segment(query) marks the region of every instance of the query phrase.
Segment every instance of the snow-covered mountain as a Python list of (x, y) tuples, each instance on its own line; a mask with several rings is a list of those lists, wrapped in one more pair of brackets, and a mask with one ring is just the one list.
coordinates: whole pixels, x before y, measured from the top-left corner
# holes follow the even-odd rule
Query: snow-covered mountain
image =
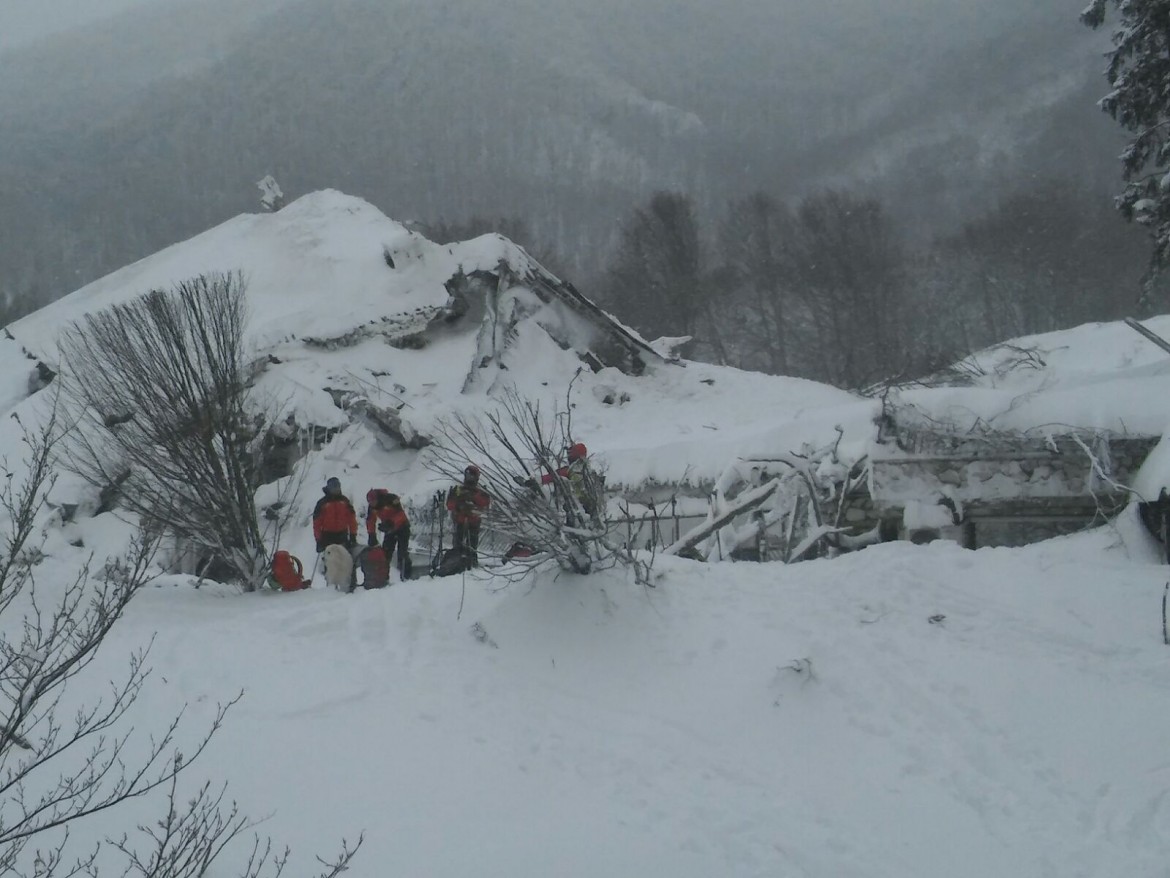
[(359, 192), (392, 215), (433, 221), (508, 216), (526, 222), (534, 247), (559, 255), (583, 278), (629, 212), (660, 188), (693, 195), (710, 230), (729, 198), (760, 190), (787, 200), (832, 186), (880, 193), (892, 217), (925, 237), (956, 231), (1036, 179), (1071, 179), (1105, 201), (1116, 185), (1121, 133), (1094, 104), (1108, 86), (1100, 76), (1108, 35), (1087, 31), (1064, 0), (957, 2), (953, 0), (838, 0), (832, 3), (726, 0), (715, 16), (706, 0), (542, 0), (451, 0), (428, 4), (367, 0), (201, 0), (150, 4), (105, 24), (0, 58), (0, 235), (12, 243), (0, 256), (7, 289), (45, 300), (253, 205), (254, 182), (270, 172), (294, 195), (330, 186)]
[[(152, 676), (133, 719), (140, 726), (185, 704), (195, 724), (243, 688), (245, 697), (192, 775), (222, 777), (249, 813), (274, 813), (263, 831), (296, 843), (299, 868), (341, 836), (367, 835), (351, 875), (831, 875), (835, 876), (1160, 875), (1170, 828), (1164, 793), (1165, 660), (1156, 616), (1166, 572), (1131, 508), (1112, 526), (1023, 549), (966, 551), (949, 544), (892, 543), (809, 564), (708, 564), (658, 557), (649, 589), (617, 569), (582, 577), (546, 574), (507, 588), (487, 574), (397, 583), (390, 589), (347, 596), (318, 588), (291, 594), (249, 594), (166, 574), (133, 603), (92, 669), (98, 679), (116, 675), (129, 649), (156, 635)], [(451, 413), (488, 411), (510, 386), (547, 406), (572, 407), (573, 428), (620, 488), (667, 484), (704, 489), (734, 462), (836, 441), (847, 461), (867, 453), (882, 404), (819, 384), (669, 359), (669, 346), (639, 339), (498, 235), (440, 247), (358, 199), (324, 190), (270, 214), (242, 216), (112, 274), (9, 326), (0, 343), (0, 444), (17, 458), (21, 423), (34, 424), (52, 393), (33, 392), (57, 365), (55, 341), (77, 317), (207, 271), (240, 271), (248, 285), (250, 349), (263, 369), (256, 385), (302, 426), (330, 437), (302, 461), (308, 487), (288, 549), (312, 557), (307, 518), (317, 484), (335, 474), (354, 498), (379, 485), (421, 503), (439, 487), (417, 443)], [(940, 419), (968, 411), (1024, 430), (1051, 424), (1161, 431), (1170, 360), (1130, 329), (1109, 323), (1015, 342), (970, 358), (961, 385), (899, 391)], [(48, 515), (39, 579), (66, 578), (91, 552), (115, 551), (129, 530), (115, 515), (83, 512), (70, 525)], [(109, 813), (79, 831), (79, 838), (121, 834), (127, 816)], [(1170, 316), (1147, 324), (1170, 333)]]

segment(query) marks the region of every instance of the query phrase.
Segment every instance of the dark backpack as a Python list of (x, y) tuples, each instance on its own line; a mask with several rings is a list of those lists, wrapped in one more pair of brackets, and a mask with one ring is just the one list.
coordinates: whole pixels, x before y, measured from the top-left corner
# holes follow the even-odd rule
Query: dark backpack
[(432, 571), (432, 576), (448, 576), (461, 573), (472, 567), (470, 551), (456, 547), (445, 550)]

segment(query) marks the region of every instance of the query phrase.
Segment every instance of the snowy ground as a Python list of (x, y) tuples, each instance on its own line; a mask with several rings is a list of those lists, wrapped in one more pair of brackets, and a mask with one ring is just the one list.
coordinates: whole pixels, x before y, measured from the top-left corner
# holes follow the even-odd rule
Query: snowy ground
[[(544, 578), (504, 589), (488, 577), (419, 580), (349, 597), (324, 590), (246, 595), (174, 575), (160, 579), (133, 603), (73, 699), (94, 696), (153, 635), (153, 675), (130, 721), (145, 732), (185, 705), (191, 735), (242, 689), (245, 697), (187, 781), (226, 780), (247, 813), (272, 816), (260, 829), (297, 850), (289, 875), (310, 875), (311, 856), (367, 833), (351, 876), (789, 876), (899, 878), (1016, 876), (1164, 878), (1170, 839), (1170, 761), (1165, 744), (1170, 648), (1162, 644), (1160, 602), (1167, 575), (1130, 509), (1117, 525), (1024, 549), (962, 550), (950, 544), (886, 544), (834, 560), (797, 564), (703, 564), (659, 558), (657, 587), (648, 590), (615, 572)], [(375, 329), (406, 324), (447, 300), (443, 283), (454, 270), (527, 258), (493, 235), (451, 248), (431, 245), (355, 198), (318, 192), (270, 216), (243, 217), (135, 264), (14, 325), (0, 341), (0, 450), (18, 465), (21, 423), (36, 425), (49, 393), (27, 399), (31, 355), (52, 364), (56, 337), (71, 318), (203, 271), (242, 269), (249, 281), (252, 344), (279, 359), (260, 387), (314, 425), (347, 428), (304, 462), (305, 486), (285, 548), (312, 559), (307, 517), (325, 476), (338, 474), (354, 500), (378, 485), (423, 503), (438, 486), (415, 452), (401, 448), (337, 407), (327, 387), (390, 402), (420, 429), (450, 412), (484, 410), (503, 379), (552, 407), (565, 401), (572, 381), (573, 424), (616, 484), (709, 482), (736, 460), (840, 440), (845, 459), (865, 454), (879, 404), (824, 385), (698, 364), (656, 364), (636, 379), (612, 369), (576, 374), (581, 361), (531, 324), (520, 327), (497, 372), (475, 374), (476, 325), (436, 332), (421, 352), (390, 347)], [(1003, 368), (1020, 353), (1007, 347), (971, 358), (974, 387), (908, 390), (900, 397), (936, 418), (1029, 430), (1053, 424), (1162, 432), (1170, 360), (1131, 330), (1111, 323), (1016, 342), (1042, 350), (1022, 366)], [(36, 570), (46, 588), (76, 570), (90, 547), (115, 548), (129, 530), (110, 515), (88, 518), (84, 503), (77, 523), (62, 528), (47, 519), (46, 563)], [(136, 803), (78, 830), (78, 841), (130, 831), (150, 805)], [(1138, 478), (1145, 495), (1170, 482), (1170, 447), (1163, 447)], [(303, 343), (308, 335), (338, 337), (372, 326), (366, 340), (330, 352)], [(53, 498), (77, 503), (88, 490), (62, 478)], [(210, 878), (234, 875), (227, 861)], [(1148, 324), (1170, 332), (1168, 316)]]
[(889, 544), (829, 562), (708, 566), (660, 559), (658, 588), (646, 590), (615, 574), (553, 578), (496, 592), (490, 580), (421, 580), (351, 597), (324, 591), (243, 596), (168, 579), (139, 598), (105, 652), (109, 661), (157, 631), (147, 716), (190, 702), (194, 721), (241, 688), (247, 695), (198, 773), (230, 779), (233, 793), (253, 812), (276, 811), (264, 829), (307, 850), (328, 851), (340, 835), (368, 834), (352, 875), (765, 876), (1162, 876), (1170, 837), (1170, 765), (1165, 746), (1170, 649), (1161, 644), (1159, 605), (1165, 574), (1129, 519), (1123, 525), (1026, 549), (965, 551), (948, 544)]

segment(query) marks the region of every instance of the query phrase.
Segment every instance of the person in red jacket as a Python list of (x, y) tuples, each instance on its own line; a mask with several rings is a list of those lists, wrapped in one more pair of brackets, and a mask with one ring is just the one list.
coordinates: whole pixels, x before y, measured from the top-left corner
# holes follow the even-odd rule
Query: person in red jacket
[(366, 496), (368, 506), (366, 520), (369, 548), (378, 545), (376, 530), (383, 531), (382, 546), (386, 554), (387, 564), (393, 560), (396, 547), (398, 555), (398, 568), (403, 580), (410, 578), (411, 568), (408, 547), (410, 535), (409, 520), (401, 504), (399, 496), (384, 489), (371, 489)]
[(339, 478), (330, 477), (323, 490), (324, 496), (317, 502), (312, 516), (314, 537), (316, 541), (316, 550), (319, 555), (328, 545), (337, 544), (352, 550), (356, 543), (358, 527), (355, 510), (348, 498), (342, 493)]
[[(568, 463), (555, 470), (557, 475), (575, 485), (583, 481), (586, 465), (587, 449), (584, 444), (579, 442), (569, 445), (566, 449)], [(546, 473), (541, 476), (541, 484), (547, 485), (553, 482), (555, 477), (552, 473)]]
[[(566, 450), (567, 464), (560, 467), (553, 473), (547, 472), (541, 475), (540, 484), (545, 485), (553, 483), (557, 477), (565, 480), (586, 514), (592, 517), (596, 512), (587, 482), (590, 474), (587, 458), (587, 448), (583, 443), (577, 442), (568, 446)], [(529, 480), (517, 480), (520, 485), (529, 484)]]
[(454, 527), (454, 538), (455, 548), (463, 552), (470, 566), (478, 566), (478, 546), (482, 515), (488, 510), (491, 502), (490, 495), (479, 486), (480, 470), (475, 464), (466, 467), (462, 484), (452, 486), (447, 493), (446, 507), (450, 511)]

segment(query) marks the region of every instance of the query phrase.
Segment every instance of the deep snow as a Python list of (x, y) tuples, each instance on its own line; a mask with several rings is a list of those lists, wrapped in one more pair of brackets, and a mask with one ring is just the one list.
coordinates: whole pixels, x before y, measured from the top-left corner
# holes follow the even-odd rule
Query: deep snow
[[(659, 557), (652, 590), (613, 570), (586, 577), (545, 575), (506, 587), (486, 574), (399, 583), (382, 592), (255, 594), (163, 575), (134, 602), (73, 698), (91, 697), (153, 635), (153, 674), (132, 720), (147, 730), (185, 704), (192, 734), (241, 689), (246, 695), (188, 781), (224, 778), (249, 814), (273, 814), (260, 830), (296, 847), (293, 874), (308, 874), (312, 853), (330, 854), (340, 836), (367, 835), (351, 875), (764, 876), (1162, 876), (1170, 834), (1164, 730), (1170, 649), (1162, 645), (1159, 610), (1166, 570), (1130, 508), (1115, 525), (1026, 548), (965, 551), (946, 543), (881, 545), (828, 562), (708, 565)], [(864, 454), (880, 404), (823, 385), (699, 364), (655, 364), (640, 378), (612, 369), (576, 374), (581, 361), (531, 322), (521, 325), (499, 364), (476, 368), (476, 326), (434, 333), (423, 351), (389, 346), (380, 330), (407, 327), (447, 301), (443, 281), (455, 270), (528, 257), (495, 235), (442, 249), (340, 193), (317, 193), (269, 216), (245, 216), (118, 272), (9, 327), (12, 338), (0, 338), (0, 444), (17, 464), (21, 423), (36, 424), (49, 395), (26, 398), (30, 356), (55, 365), (54, 341), (71, 318), (202, 271), (242, 269), (249, 281), (254, 351), (277, 358), (258, 388), (307, 423), (345, 429), (303, 463), (306, 486), (286, 548), (312, 558), (307, 516), (323, 478), (338, 473), (355, 501), (374, 483), (421, 502), (440, 486), (419, 457), (338, 408), (326, 386), (394, 406), (424, 433), (450, 411), (482, 412), (507, 385), (551, 406), (573, 404), (573, 425), (617, 484), (709, 483), (737, 459), (836, 441), (847, 460)], [(1043, 363), (997, 371), (1011, 348), (978, 354), (974, 387), (906, 390), (903, 397), (934, 416), (1031, 430), (1073, 425), (1162, 432), (1170, 359), (1127, 328), (1108, 323), (1035, 338)], [(112, 515), (89, 518), (64, 526), (46, 517), (47, 557), (37, 576), (51, 590), (93, 550), (114, 551), (130, 529)], [(150, 802), (92, 820), (77, 840), (130, 831)], [(1170, 454), (1160, 449), (1139, 478), (1145, 492), (1168, 482)], [(360, 329), (368, 335), (333, 351), (305, 345), (305, 337), (344, 337)], [(64, 478), (55, 497), (85, 498), (86, 489)], [(1157, 331), (1170, 330), (1166, 316), (1148, 322)]]
[(265, 830), (322, 849), (340, 834), (369, 833), (353, 874), (777, 876), (1162, 876), (1170, 830), (1164, 738), (1169, 650), (1161, 644), (1157, 608), (1166, 569), (1152, 562), (1133, 521), (1120, 527), (1022, 550), (965, 551), (950, 544), (878, 546), (840, 559), (795, 565), (718, 565), (659, 559), (657, 588), (645, 589), (616, 574), (551, 577), (498, 592), (490, 579), (421, 580), (348, 597), (321, 590), (289, 595), (232, 595), (170, 579), (139, 598), (106, 652), (114, 655), (156, 632), (154, 697), (205, 705), (241, 688), (247, 693), (200, 772), (225, 774), (250, 809), (277, 809)]

